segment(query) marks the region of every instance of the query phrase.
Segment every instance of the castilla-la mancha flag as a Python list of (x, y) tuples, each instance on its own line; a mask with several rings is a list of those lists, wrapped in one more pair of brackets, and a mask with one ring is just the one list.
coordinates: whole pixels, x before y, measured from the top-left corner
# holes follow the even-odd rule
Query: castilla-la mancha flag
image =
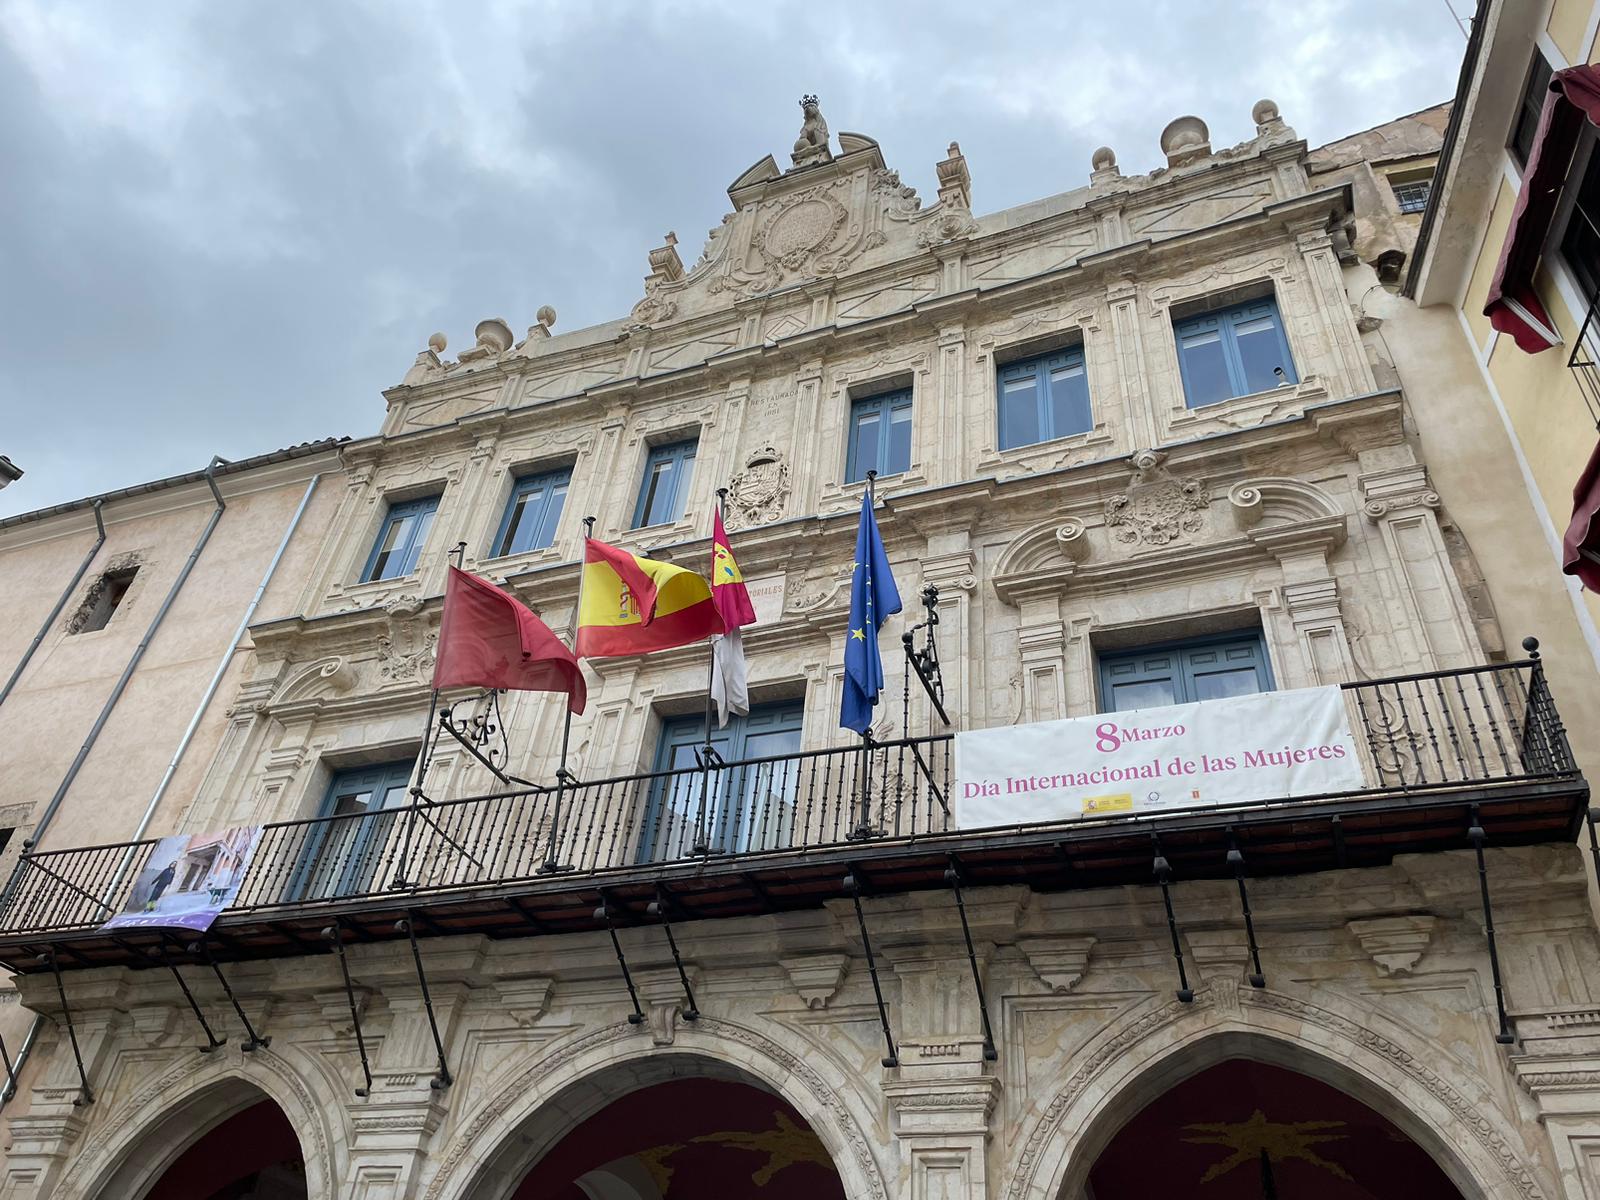
[(481, 578), (452, 566), (449, 570), (432, 687), (437, 691), (460, 686), (567, 693), (571, 713), (582, 714), (586, 704), (586, 686), (576, 657), (534, 613), (509, 594)]
[(585, 560), (576, 644), (577, 657), (621, 657), (684, 645), (726, 631), (715, 605), (706, 579), (684, 568), (641, 556), (590, 538), (585, 543)]
[(743, 650), (740, 626), (755, 623), (756, 615), (741, 572), (733, 555), (719, 510), (714, 517), (712, 580), (713, 602), (727, 630), (724, 635), (713, 637), (713, 669), (711, 679), (711, 694), (717, 708), (719, 727), (725, 726), (730, 714), (749, 715), (747, 663)]

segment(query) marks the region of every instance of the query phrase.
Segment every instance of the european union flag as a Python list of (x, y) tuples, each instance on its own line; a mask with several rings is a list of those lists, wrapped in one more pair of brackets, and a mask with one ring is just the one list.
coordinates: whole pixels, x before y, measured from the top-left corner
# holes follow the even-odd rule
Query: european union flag
[(901, 601), (874, 516), (870, 490), (863, 497), (851, 590), (851, 602), (844, 665), (840, 726), (865, 734), (871, 724), (872, 712), (885, 682), (878, 642), (878, 631), (889, 616), (901, 611)]

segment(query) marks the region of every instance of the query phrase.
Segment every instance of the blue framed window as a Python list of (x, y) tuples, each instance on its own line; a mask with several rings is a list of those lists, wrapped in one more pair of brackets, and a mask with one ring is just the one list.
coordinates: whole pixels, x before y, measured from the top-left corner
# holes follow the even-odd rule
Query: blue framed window
[(396, 831), (394, 810), (407, 803), (409, 781), (415, 764), (413, 758), (336, 772), (318, 810), (318, 820), (307, 825), (300, 860), (289, 882), (288, 899), (321, 899), (364, 894), (374, 889), (382, 866), (392, 857), (390, 843)]
[(647, 460), (633, 522), (634, 528), (676, 521), (682, 517), (687, 500), (697, 448), (697, 438), (652, 448)]
[(875, 471), (881, 476), (900, 474), (908, 470), (910, 465), (912, 422), (912, 393), (910, 388), (853, 400), (851, 407), (849, 446), (847, 454), (846, 483), (863, 481), (869, 471)]
[(547, 547), (553, 544), (570, 483), (571, 469), (567, 468), (516, 478), (508, 504), (495, 538), (493, 556), (498, 557)]
[(1001, 449), (1010, 449), (1087, 432), (1092, 428), (1092, 415), (1083, 348), (1079, 346), (1002, 365), (997, 372), (999, 437)]
[(1264, 643), (1259, 632), (1168, 643), (1100, 656), (1101, 709), (1105, 712), (1124, 711), (1252, 694), (1273, 690), (1274, 685)]
[(1174, 322), (1177, 348), (1187, 406), (1192, 409), (1298, 381), (1276, 300), (1268, 297)]
[[(749, 763), (745, 760), (797, 754), (801, 748), (802, 700), (752, 706), (749, 716), (731, 718), (727, 727), (712, 730), (712, 747), (725, 763), (740, 764), (706, 775), (697, 769), (705, 737), (705, 718), (700, 714), (666, 719), (655, 759), (657, 771), (640, 843), (639, 861), (660, 861), (689, 855), (698, 840), (727, 853), (784, 848), (794, 841), (799, 771), (793, 761)], [(708, 784), (702, 815), (702, 787)]]
[(440, 497), (436, 496), (391, 504), (368, 559), (362, 575), (362, 581), (373, 581), (409, 575), (414, 571), (436, 513)]

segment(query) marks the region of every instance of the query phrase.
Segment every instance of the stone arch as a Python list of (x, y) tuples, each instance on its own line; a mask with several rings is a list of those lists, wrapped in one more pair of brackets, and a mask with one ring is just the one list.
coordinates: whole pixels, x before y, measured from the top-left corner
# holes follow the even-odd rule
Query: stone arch
[(636, 1027), (623, 1022), (600, 1028), (542, 1057), (502, 1085), (485, 1104), (450, 1135), (451, 1149), (421, 1195), (424, 1200), (502, 1200), (529, 1165), (615, 1095), (603, 1083), (620, 1075), (636, 1087), (692, 1073), (749, 1083), (779, 1095), (796, 1109), (823, 1142), (852, 1200), (888, 1200), (888, 1190), (863, 1128), (864, 1109), (847, 1098), (845, 1076), (831, 1083), (814, 1064), (752, 1028), (703, 1016), (694, 1023), (679, 1023), (671, 1046), (656, 1045)]
[(335, 1141), (326, 1113), (341, 1111), (339, 1103), (317, 1101), (295, 1066), (265, 1049), (256, 1051), (246, 1063), (188, 1052), (180, 1061), (116, 1105), (107, 1122), (97, 1128), (92, 1124), (50, 1196), (94, 1199), (140, 1195), (193, 1143), (223, 1120), (264, 1099), (274, 1102), (296, 1130), (305, 1166), (308, 1196), (335, 1195)]
[(1517, 1133), (1518, 1122), (1499, 1108), (1488, 1086), (1433, 1047), (1408, 1037), (1379, 1013), (1344, 996), (1323, 998), (1328, 1007), (1270, 990), (1245, 990), (1231, 980), (1202, 989), (1190, 1006), (1171, 1001), (1103, 1034), (1088, 1046), (1080, 1065), (1023, 1134), (1004, 1195), (1007, 1200), (1051, 1200), (1079, 1195), (1097, 1157), (1120, 1128), (1148, 1102), (1188, 1076), (1229, 1058), (1245, 1057), (1294, 1070), (1335, 1087), (1379, 1112), (1428, 1153), (1467, 1200), (1545, 1200), (1547, 1193), (1527, 1165), (1528, 1154)]

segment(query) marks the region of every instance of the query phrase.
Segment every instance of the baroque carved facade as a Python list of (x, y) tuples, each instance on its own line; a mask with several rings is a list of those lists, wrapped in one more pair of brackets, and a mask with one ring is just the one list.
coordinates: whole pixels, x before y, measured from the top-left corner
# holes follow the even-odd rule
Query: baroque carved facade
[[(839, 133), (836, 152), (803, 136), (787, 172), (766, 156), (730, 185), (731, 210), (687, 268), (669, 235), (626, 319), (555, 335), (553, 311), (516, 344), (500, 321), (454, 362), (438, 338), (393, 389), (381, 434), (345, 447), (344, 494), (294, 615), (252, 627), (250, 663), (184, 829), (315, 816), (333, 773), (417, 752), (449, 547), (464, 542), (466, 567), (505, 583), (562, 635), (570, 634), (584, 515), (604, 540), (693, 566), (707, 557), (711, 508), (722, 487), (743, 573), (782, 602), (745, 636), (754, 700), (799, 702), (805, 748), (834, 745), (860, 483), (846, 480), (852, 402), (894, 387), (912, 394), (909, 465), (877, 481), (881, 525), (903, 596), (936, 584), (947, 709), (971, 729), (1099, 712), (1098, 662), (1108, 651), (1200, 635), (1257, 629), (1280, 689), (1467, 668), (1504, 657), (1505, 635), (1470, 597), (1472, 555), (1417, 449), (1403, 384), (1371, 359), (1346, 290), (1353, 199), (1348, 186), (1312, 186), (1305, 145), (1265, 101), (1252, 140), (1213, 153), (1204, 124), (1186, 117), (1162, 136), (1169, 166), (1134, 178), (1099, 151), (1089, 186), (999, 213), (977, 215), (960, 147), (937, 165), (938, 201), (925, 207), (867, 136)], [(850, 902), (679, 926), (684, 977), (653, 928), (622, 931), (644, 1020), (635, 1023), (604, 933), (428, 938), (428, 1005), (403, 940), (349, 945), (350, 998), (326, 946), (233, 967), (232, 985), (271, 1047), (200, 1054), (171, 975), (109, 967), (69, 972), (78, 1039), (97, 1101), (74, 1107), (79, 1082), (50, 973), (21, 977), (23, 1002), (48, 1016), (26, 1105), (14, 1112), (1, 1197), (134, 1197), (194, 1138), (196, 1118), (271, 1097), (299, 1133), (310, 1195), (367, 1200), (485, 1200), (510, 1196), (532, 1165), (610, 1098), (683, 1074), (743, 1080), (781, 1097), (818, 1135), (850, 1200), (1081, 1200), (1096, 1158), (1125, 1123), (1173, 1082), (1231, 1057), (1279, 1065), (1332, 1084), (1381, 1114), (1432, 1157), (1464, 1198), (1578, 1199), (1599, 1188), (1600, 957), (1578, 850), (1567, 844), (1491, 850), (1514, 1046), (1498, 1045), (1471, 852), (1403, 855), (1386, 866), (1258, 880), (1251, 885), (1267, 985), (1255, 987), (1228, 880), (1174, 885), (1194, 999), (1175, 1000), (1168, 929), (1155, 888), (973, 887), (964, 899), (997, 1043), (989, 1059), (956, 908), (944, 892), (869, 897), (866, 906), (899, 1058), (886, 1068), (862, 931)], [(704, 704), (704, 647), (590, 662), (590, 710), (572, 727), (572, 770), (590, 780), (653, 770), (664, 721)], [(1188, 404), (1174, 328), (1196, 311), (1274, 297), (1296, 378), (1203, 407)], [(1028, 445), (1003, 445), (996, 414), (998, 369), (1067, 346), (1081, 348), (1092, 410), (1087, 429)], [(551, 545), (501, 557), (494, 544), (514, 478), (570, 467), (566, 507)], [(430, 541), (413, 574), (362, 583), (362, 568), (390, 505), (437, 494)], [(503, 702), (516, 776), (553, 779), (563, 716), (555, 698), (515, 692)], [(691, 437), (698, 451), (681, 517), (633, 529), (639, 483), (653, 450)], [(492, 791), (496, 780), (462, 750), (441, 749), (429, 785), (442, 798)], [(920, 694), (901, 708), (897, 657), (876, 735), (927, 734), (935, 718)], [(197, 977), (194, 994), (218, 1029), (236, 1024), (221, 989)], [(434, 1011), (455, 1078), (438, 1089), (427, 1012)], [(371, 1094), (358, 1098), (357, 1020), (373, 1062)], [(885, 629), (886, 654), (913, 616)]]

